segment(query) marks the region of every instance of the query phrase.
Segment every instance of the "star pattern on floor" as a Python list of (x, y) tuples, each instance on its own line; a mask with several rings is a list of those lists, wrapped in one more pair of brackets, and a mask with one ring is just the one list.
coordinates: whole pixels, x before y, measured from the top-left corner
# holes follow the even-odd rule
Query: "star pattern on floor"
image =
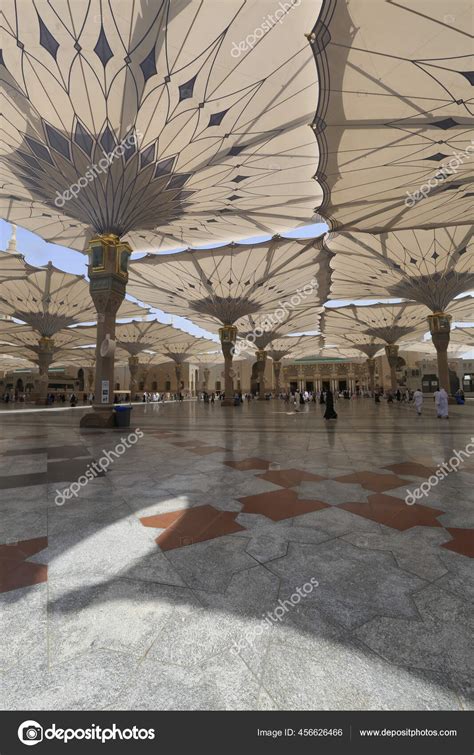
[(30, 561), (26, 560), (48, 547), (48, 537), (40, 537), (10, 544), (0, 545), (0, 592), (6, 592), (20, 588), (32, 586), (47, 581), (48, 566)]
[(143, 526), (166, 530), (156, 538), (156, 542), (163, 551), (167, 551), (224, 536), (230, 534), (243, 531), (244, 527), (235, 522), (236, 512), (221, 511), (210, 505), (203, 505), (179, 511), (141, 518)]

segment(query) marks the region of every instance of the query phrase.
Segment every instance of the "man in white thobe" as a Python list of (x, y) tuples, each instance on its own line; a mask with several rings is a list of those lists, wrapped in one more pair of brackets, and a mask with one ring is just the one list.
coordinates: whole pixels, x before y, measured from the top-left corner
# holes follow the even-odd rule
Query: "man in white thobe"
[(442, 388), (434, 392), (434, 396), (437, 413), (437, 418), (448, 418), (448, 395), (445, 389)]
[(418, 415), (421, 415), (423, 403), (423, 395), (420, 389), (416, 389), (413, 395), (414, 404)]

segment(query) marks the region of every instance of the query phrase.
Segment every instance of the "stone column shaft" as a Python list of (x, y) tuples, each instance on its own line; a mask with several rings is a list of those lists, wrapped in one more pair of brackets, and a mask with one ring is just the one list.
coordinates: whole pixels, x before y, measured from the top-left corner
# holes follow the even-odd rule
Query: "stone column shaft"
[(429, 329), (432, 336), (432, 340), (437, 352), (439, 388), (444, 388), (450, 395), (450, 386), (449, 369), (447, 353), (450, 339), (451, 319), (451, 315), (442, 312), (438, 312), (428, 316)]
[(219, 333), (224, 359), (224, 386), (225, 398), (222, 404), (228, 406), (233, 405), (233, 397), (234, 393), (232, 365), (234, 349), (237, 336), (237, 327), (230, 325), (226, 325), (219, 329)]
[(175, 370), (177, 385), (177, 393), (179, 394), (182, 390), (181, 386), (182, 378), (182, 365), (176, 362), (175, 366)]
[(128, 278), (127, 265), (131, 250), (129, 244), (121, 243), (117, 235), (105, 234), (91, 240), (89, 248), (89, 266), (90, 292), (97, 311), (97, 334), (95, 391), (94, 410), (81, 418), (81, 426), (108, 427), (113, 426), (114, 376), (114, 352), (113, 347), (102, 356), (101, 349), (107, 337), (113, 342), (115, 338), (116, 314), (124, 298)]
[(396, 368), (398, 360), (398, 355), (399, 349), (398, 345), (393, 344), (385, 345), (385, 351), (388, 362), (390, 367), (391, 375), (391, 387), (392, 391), (396, 391), (398, 387), (398, 384), (396, 372)]
[(46, 337), (41, 337), (39, 340), (38, 356), (39, 378), (38, 395), (36, 401), (37, 405), (45, 405), (48, 392), (49, 376), (48, 372), (50, 366), (54, 359), (54, 339)]
[(137, 391), (137, 378), (139, 366), (139, 356), (129, 356), (128, 363), (130, 375), (130, 383), (129, 387), (130, 391), (130, 400), (132, 401)]
[(280, 382), (281, 370), (282, 364), (281, 366), (281, 361), (275, 361), (274, 360), (273, 365), (275, 380), (275, 391), (277, 394), (277, 396), (280, 391)]
[(375, 389), (375, 359), (369, 357), (366, 361), (368, 370), (369, 378), (369, 388), (372, 393)]
[(267, 353), (263, 350), (257, 350), (256, 353), (257, 361), (257, 365), (259, 385), (259, 398), (264, 400), (265, 396), (265, 370), (267, 357)]

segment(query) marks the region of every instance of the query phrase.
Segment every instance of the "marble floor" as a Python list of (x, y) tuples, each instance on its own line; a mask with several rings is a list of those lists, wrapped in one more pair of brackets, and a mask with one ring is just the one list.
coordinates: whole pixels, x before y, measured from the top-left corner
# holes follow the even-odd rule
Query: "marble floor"
[[(1, 655), (0, 706), (4, 709), (257, 709), (261, 710), (294, 709), (472, 709), (472, 622), (474, 534), (474, 455), (463, 454), (458, 469), (439, 479), (433, 476), (438, 466), (466, 448), (474, 431), (474, 405), (450, 407), (450, 420), (438, 420), (429, 400), (420, 418), (410, 406), (379, 404), (365, 399), (337, 402), (338, 421), (325, 422), (319, 404), (296, 413), (280, 401), (257, 402), (234, 408), (196, 403), (134, 406), (131, 430), (80, 431), (80, 410), (0, 411), (0, 545)], [(404, 497), (424, 483), (426, 494), (408, 506)]]

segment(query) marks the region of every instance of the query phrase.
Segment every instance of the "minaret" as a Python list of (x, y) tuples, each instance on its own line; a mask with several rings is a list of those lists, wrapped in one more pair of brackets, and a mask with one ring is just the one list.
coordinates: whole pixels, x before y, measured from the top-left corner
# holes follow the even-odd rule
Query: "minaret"
[(6, 251), (11, 254), (17, 254), (16, 241), (16, 225), (12, 224), (11, 225), (12, 231), (7, 250)]

